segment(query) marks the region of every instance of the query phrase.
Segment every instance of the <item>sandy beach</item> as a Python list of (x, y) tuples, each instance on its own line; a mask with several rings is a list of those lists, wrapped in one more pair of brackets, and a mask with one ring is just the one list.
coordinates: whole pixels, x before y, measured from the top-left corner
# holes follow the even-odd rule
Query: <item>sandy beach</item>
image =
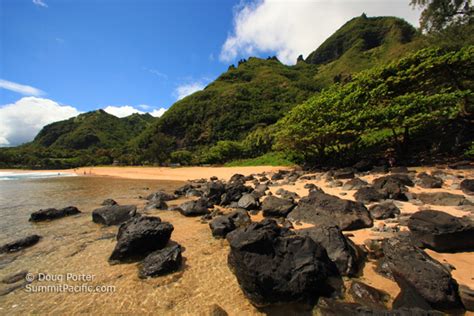
[[(124, 291), (121, 295), (125, 296), (129, 312), (143, 311), (144, 306), (139, 297), (144, 295), (151, 305), (155, 306), (162, 312), (178, 313), (183, 312), (187, 313), (202, 312), (208, 307), (199, 306), (200, 298), (212, 298), (211, 302), (217, 303), (231, 315), (236, 315), (242, 312), (246, 314), (261, 314), (247, 300), (239, 288), (234, 276), (229, 270), (226, 263), (228, 248), (226, 240), (213, 240), (208, 225), (203, 225), (198, 219), (184, 217), (176, 212), (160, 211), (148, 212), (144, 214), (157, 215), (175, 225), (176, 231), (173, 238), (187, 249), (185, 253), (187, 268), (176, 275), (177, 282), (172, 275), (145, 281), (146, 288), (142, 288), (142, 281), (136, 279), (135, 267), (125, 266), (108, 266), (105, 257), (89, 269), (94, 274), (97, 269), (104, 270), (107, 282), (117, 277), (117, 281), (113, 281)], [(118, 178), (147, 181), (158, 180), (175, 181), (179, 183), (195, 179), (208, 179), (214, 176), (227, 182), (231, 176), (237, 173), (245, 175), (265, 173), (269, 175), (279, 170), (292, 168), (260, 166), (261, 167), (191, 167), (173, 168), (151, 167), (93, 167), (56, 171), (57, 172), (74, 174), (83, 179)], [(474, 252), (440, 253), (427, 249), (429, 255), (452, 269), (453, 278), (461, 285), (474, 289), (474, 276), (471, 271), (474, 260)], [(304, 186), (311, 183), (323, 189), (326, 193), (350, 200), (355, 200), (354, 195), (356, 191), (346, 190), (327, 181), (319, 172), (314, 180), (299, 179), (293, 183), (280, 183), (270, 186), (270, 191), (275, 195), (280, 188), (296, 193), (301, 197), (307, 196), (308, 191)], [(361, 275), (356, 279), (390, 294), (390, 299), (387, 304), (389, 308), (400, 291), (397, 283), (380, 275), (375, 272), (375, 261), (369, 260), (365, 265)], [(472, 218), (472, 212), (454, 206), (416, 205), (409, 202), (396, 201), (396, 205), (400, 208), (402, 218), (421, 209), (430, 209), (439, 210), (455, 216), (467, 216)], [(382, 239), (391, 235), (373, 228), (367, 228), (343, 233), (362, 248), (367, 239)], [(111, 252), (112, 243), (93, 244), (74, 258), (74, 266), (80, 267), (81, 258), (86, 261), (95, 256), (102, 256), (102, 251), (106, 255)], [(409, 191), (415, 193), (426, 192), (448, 192), (458, 194), (464, 194), (455, 185), (458, 180), (448, 179), (440, 189), (425, 189), (418, 186), (410, 187)], [(178, 306), (173, 303), (197, 285), (199, 283), (199, 295), (191, 299), (189, 304)], [(225, 280), (227, 291), (232, 294), (228, 297), (212, 281), (200, 279), (205, 276), (211, 279), (213, 273), (221, 280)], [(474, 172), (443, 169), (444, 172), (457, 177), (472, 178)], [(162, 302), (150, 291), (157, 286), (167, 290), (167, 298)], [(92, 302), (88, 297), (83, 296), (89, 303), (91, 311), (99, 307), (103, 310), (116, 311), (105, 305)], [(390, 226), (394, 223), (386, 220), (374, 220), (374, 227)], [(28, 296), (16, 294), (8, 296), (8, 302), (12, 304), (19, 298), (28, 300)], [(366, 174), (358, 177), (370, 183), (381, 174)], [(144, 207), (143, 200), (129, 199), (127, 198), (125, 202), (139, 205), (139, 210)], [(61, 310), (50, 307), (46, 302), (42, 305), (43, 311), (56, 312)], [(302, 222), (294, 225), (295, 229), (307, 228), (313, 225)], [(263, 219), (261, 212), (251, 216), (254, 222)], [(413, 171), (433, 171), (433, 168), (409, 168)], [(137, 295), (126, 294), (126, 288), (132, 288), (137, 291)], [(172, 202), (169, 206), (176, 206), (183, 202), (183, 198)], [(43, 261), (41, 266), (45, 268), (49, 262)], [(17, 171), (20, 172), (55, 172), (43, 171)], [(400, 229), (407, 230), (406, 226), (401, 225)], [(248, 180), (247, 185), (253, 186), (252, 182)], [(87, 224), (91, 233), (94, 229)], [(226, 213), (231, 210), (221, 209)], [(84, 312), (78, 309), (74, 312)]]

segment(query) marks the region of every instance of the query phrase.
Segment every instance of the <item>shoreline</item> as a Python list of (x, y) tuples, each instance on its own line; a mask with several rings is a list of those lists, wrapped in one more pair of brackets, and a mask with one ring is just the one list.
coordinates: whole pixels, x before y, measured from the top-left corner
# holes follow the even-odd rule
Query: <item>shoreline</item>
[(254, 173), (273, 172), (280, 170), (288, 170), (292, 167), (282, 166), (261, 166), (239, 167), (179, 167), (175, 168), (169, 167), (138, 167), (134, 166), (112, 167), (105, 166), (103, 167), (83, 167), (74, 169), (52, 170), (30, 170), (8, 169), (0, 169), (0, 172), (8, 172), (21, 174), (28, 173), (52, 173), (71, 174), (85, 177), (89, 176), (112, 177), (130, 179), (153, 180), (188, 181), (188, 180), (204, 178), (208, 179), (214, 175), (220, 179), (227, 180), (234, 174), (239, 173), (246, 176)]

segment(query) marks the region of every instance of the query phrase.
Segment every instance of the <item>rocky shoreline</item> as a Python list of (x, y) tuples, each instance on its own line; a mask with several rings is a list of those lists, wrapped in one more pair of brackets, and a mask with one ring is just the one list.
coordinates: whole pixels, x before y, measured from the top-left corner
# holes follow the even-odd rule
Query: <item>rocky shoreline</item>
[[(101, 226), (118, 226), (115, 249), (110, 255), (109, 264), (137, 262), (137, 277), (142, 279), (176, 273), (187, 273), (183, 263), (186, 258), (185, 246), (173, 241), (174, 224), (160, 220), (162, 212), (175, 212), (185, 217), (194, 218), (209, 226), (209, 235), (217, 239), (224, 239), (228, 245), (228, 265), (248, 300), (261, 311), (290, 308), (296, 304), (299, 310), (307, 312), (312, 310), (327, 314), (352, 314), (419, 315), (473, 311), (473, 290), (464, 284), (460, 286), (451, 273), (453, 267), (430, 256), (426, 249), (442, 253), (474, 252), (474, 225), (473, 180), (462, 175), (455, 169), (436, 169), (418, 172), (404, 168), (362, 171), (350, 168), (321, 172), (305, 172), (297, 170), (282, 170), (275, 172), (244, 175), (236, 174), (226, 181), (216, 178), (192, 180), (172, 193), (157, 191), (143, 198), (146, 202), (142, 209), (132, 205), (121, 205), (110, 199), (91, 213), (93, 222)], [(400, 292), (395, 295), (363, 282), (360, 278), (369, 264), (375, 264), (377, 273), (398, 285)], [(67, 216), (82, 216), (78, 208), (66, 208), (41, 210), (32, 214), (32, 219), (51, 221)], [(23, 238), (0, 247), (7, 253), (34, 246), (41, 238), (37, 236)], [(374, 233), (378, 236), (360, 240), (360, 236)], [(448, 213), (453, 209), (463, 216)]]

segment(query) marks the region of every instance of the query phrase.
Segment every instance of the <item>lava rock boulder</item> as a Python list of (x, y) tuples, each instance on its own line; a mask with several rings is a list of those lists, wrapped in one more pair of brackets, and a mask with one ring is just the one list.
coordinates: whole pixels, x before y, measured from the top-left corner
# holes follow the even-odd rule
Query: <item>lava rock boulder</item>
[(317, 244), (309, 237), (298, 236), (287, 229), (279, 227), (275, 221), (270, 219), (266, 219), (258, 223), (253, 223), (247, 227), (235, 230), (227, 235), (230, 246), (230, 252), (228, 256), (228, 263), (245, 295), (255, 305), (260, 307), (279, 303), (289, 303), (296, 302), (306, 304), (313, 304), (315, 299), (321, 295), (329, 295), (334, 291), (327, 281), (331, 275), (337, 274), (337, 271), (328, 257), (323, 247)]
[(425, 247), (440, 252), (474, 251), (474, 223), (469, 218), (465, 217), (459, 218), (444, 212), (433, 210), (425, 210), (414, 213), (410, 218), (408, 222), (408, 226), (414, 238)]
[(158, 217), (143, 216), (141, 217), (134, 218), (122, 224), (119, 228), (117, 236), (117, 243), (109, 259), (110, 263), (134, 261), (144, 257), (153, 251), (164, 248), (167, 244), (174, 228), (170, 223), (164, 222)]
[(137, 209), (135, 205), (109, 205), (111, 206), (106, 206), (96, 209), (92, 213), (92, 218), (93, 222), (107, 226), (118, 225), (122, 223), (127, 221), (133, 217), (137, 215)]
[(267, 196), (263, 201), (262, 206), (263, 216), (268, 217), (286, 217), (291, 210), (296, 206), (295, 202), (291, 199), (285, 199), (274, 196)]
[(139, 269), (139, 277), (143, 278), (161, 276), (177, 271), (180, 267), (182, 263), (182, 253), (181, 246), (177, 244), (155, 251), (149, 254), (141, 263)]
[(349, 239), (343, 235), (341, 230), (336, 226), (320, 226), (318, 227), (314, 227), (302, 229), (295, 231), (298, 235), (310, 237), (314, 242), (324, 247), (331, 261), (335, 263), (340, 274), (344, 276), (355, 276), (359, 271), (360, 266), (363, 259), (362, 251)]
[(373, 221), (366, 207), (360, 202), (356, 202), (344, 199), (316, 190), (310, 192), (309, 195), (300, 199), (296, 208), (288, 214), (288, 219), (294, 222), (298, 221), (318, 225), (336, 225), (342, 230), (354, 230), (371, 227), (373, 226)]

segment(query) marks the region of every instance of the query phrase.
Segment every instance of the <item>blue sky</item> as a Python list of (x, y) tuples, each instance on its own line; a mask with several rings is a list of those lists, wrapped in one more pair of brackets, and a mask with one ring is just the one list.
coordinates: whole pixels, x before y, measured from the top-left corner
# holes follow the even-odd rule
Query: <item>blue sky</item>
[(102, 108), (116, 116), (125, 116), (137, 111), (151, 113), (158, 117), (177, 100), (197, 90), (201, 89), (239, 59), (254, 56), (266, 57), (275, 54), (283, 63), (292, 64), (300, 53), (306, 56), (349, 19), (365, 12), (368, 16), (393, 15), (402, 17), (416, 26), (420, 10), (412, 10), (407, 0), (205, 0), (0, 0), (0, 146), (12, 146), (31, 140), (44, 125), (88, 111)]
[[(47, 96), (62, 104), (70, 104), (83, 111), (110, 105), (148, 105), (152, 107), (169, 107), (176, 99), (175, 90), (180, 86), (197, 82), (205, 83), (226, 69), (226, 65), (217, 60), (221, 46), (232, 26), (232, 7), (236, 4), (231, 1), (191, 1), (111, 0), (95, 1), (89, 0), (67, 1), (44, 0), (46, 7), (34, 4), (31, 0), (1, 0), (1, 78), (10, 81), (35, 87), (45, 92)], [(2, 90), (0, 104), (14, 102), (19, 97), (16, 93)]]

